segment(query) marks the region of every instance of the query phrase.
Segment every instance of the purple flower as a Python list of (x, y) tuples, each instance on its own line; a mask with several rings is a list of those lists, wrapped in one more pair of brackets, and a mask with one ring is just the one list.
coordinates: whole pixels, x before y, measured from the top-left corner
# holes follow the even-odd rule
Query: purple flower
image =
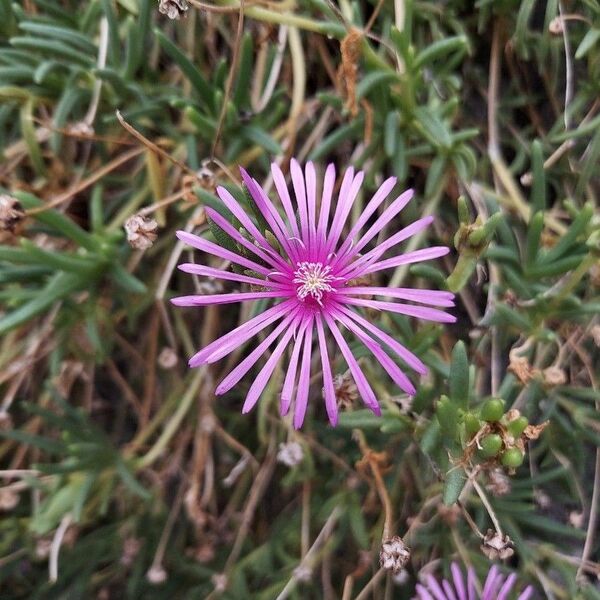
[[(417, 595), (414, 600), (507, 600), (514, 586), (517, 576), (513, 573), (506, 578), (495, 564), (489, 571), (480, 596), (477, 591), (479, 587), (475, 573), (472, 567), (468, 569), (466, 582), (463, 574), (457, 563), (452, 563), (451, 569), (454, 586), (447, 580), (442, 580), (441, 584), (431, 575), (426, 575), (425, 586), (418, 583), (416, 587)], [(529, 586), (517, 596), (517, 600), (527, 600), (533, 595), (533, 588)]]
[[(413, 197), (412, 189), (403, 193), (370, 221), (394, 187), (396, 179), (392, 177), (385, 181), (367, 204), (346, 237), (343, 232), (363, 180), (363, 173), (350, 168), (346, 170), (336, 202), (332, 201), (336, 170), (332, 164), (326, 170), (320, 204), (317, 200), (317, 179), (314, 165), (309, 161), (304, 172), (296, 160), (291, 160), (291, 176), (295, 200), (293, 204), (281, 169), (273, 163), (272, 173), (285, 218), (257, 182), (241, 169), (245, 185), (273, 235), (260, 231), (242, 207), (226, 189), (218, 187), (218, 196), (253, 240), (243, 235), (214, 209), (206, 208), (206, 215), (238, 244), (239, 251), (235, 252), (181, 230), (177, 236), (191, 246), (243, 268), (243, 274), (197, 264), (182, 264), (179, 269), (189, 273), (247, 284), (251, 290), (224, 294), (183, 296), (171, 300), (177, 306), (199, 306), (273, 299), (274, 305), (204, 348), (189, 360), (190, 367), (216, 362), (273, 324), (275, 328), (217, 385), (216, 394), (223, 394), (234, 387), (275, 342), (275, 347), (249, 388), (242, 410), (245, 414), (254, 407), (286, 349), (290, 346), (291, 352), (281, 394), (281, 415), (287, 414), (294, 400), (294, 427), (299, 428), (303, 423), (308, 401), (313, 345), (319, 348), (325, 404), (330, 422), (335, 426), (338, 411), (328, 345), (330, 335), (339, 348), (365, 404), (378, 416), (380, 411), (376, 397), (342, 333), (341, 326), (361, 341), (400, 388), (410, 395), (416, 393), (413, 384), (390, 356), (388, 349), (418, 373), (426, 373), (426, 367), (420, 359), (358, 311), (362, 308), (384, 310), (432, 321), (454, 322), (456, 317), (426, 305), (452, 308), (454, 295), (450, 292), (400, 288), (374, 287), (361, 283), (367, 276), (386, 269), (436, 258), (447, 254), (449, 248), (437, 246), (383, 259), (383, 255), (401, 242), (426, 228), (434, 219), (429, 216), (418, 220), (366, 251), (367, 247)], [(372, 296), (381, 296), (414, 303), (373, 300)]]

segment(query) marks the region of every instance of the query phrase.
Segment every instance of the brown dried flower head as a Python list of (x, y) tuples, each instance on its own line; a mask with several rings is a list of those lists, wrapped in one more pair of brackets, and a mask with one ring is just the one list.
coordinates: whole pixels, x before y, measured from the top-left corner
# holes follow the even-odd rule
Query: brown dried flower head
[(298, 442), (292, 441), (287, 443), (280, 443), (277, 455), (277, 461), (291, 468), (301, 463), (303, 459), (303, 448)]
[(558, 386), (563, 385), (567, 382), (567, 378), (566, 374), (564, 370), (556, 366), (550, 366), (542, 371), (542, 375), (544, 384), (548, 386)]
[(334, 379), (334, 390), (337, 401), (340, 408), (348, 409), (352, 407), (358, 398), (358, 390), (352, 378), (347, 374), (337, 374)]
[(185, 14), (189, 7), (187, 0), (159, 0), (159, 12), (166, 15), (170, 19), (174, 20), (178, 20), (182, 17), (185, 17)]
[(152, 246), (157, 237), (158, 223), (153, 219), (148, 219), (141, 215), (134, 215), (125, 222), (124, 228), (127, 234), (127, 239), (132, 248), (146, 250)]
[(383, 569), (390, 570), (395, 574), (399, 573), (406, 565), (410, 557), (410, 550), (406, 545), (400, 536), (394, 536), (384, 541), (383, 540), (380, 555), (380, 565)]
[(488, 472), (488, 481), (485, 488), (494, 496), (503, 496), (511, 492), (511, 484), (510, 479), (506, 474), (503, 469), (499, 467), (495, 467)]
[(166, 571), (162, 565), (156, 564), (157, 565), (152, 565), (146, 574), (146, 578), (151, 584), (158, 585), (166, 581), (168, 575)]
[(6, 231), (14, 232), (16, 226), (24, 219), (25, 215), (22, 206), (18, 200), (10, 195), (0, 194), (0, 230), (8, 230)]
[(158, 357), (158, 365), (163, 369), (167, 370), (171, 369), (175, 367), (178, 361), (177, 353), (173, 349), (169, 347), (164, 347), (161, 351)]
[(19, 494), (9, 489), (2, 489), (0, 492), (0, 511), (9, 511), (13, 509), (18, 505), (19, 501)]
[(532, 367), (527, 358), (520, 356), (510, 356), (510, 362), (508, 370), (515, 374), (518, 379), (524, 384), (526, 384), (536, 375), (536, 370)]
[(514, 544), (507, 534), (503, 535), (496, 531), (489, 529), (483, 539), (483, 542), (480, 548), (483, 554), (490, 560), (504, 560), (510, 557), (514, 554)]

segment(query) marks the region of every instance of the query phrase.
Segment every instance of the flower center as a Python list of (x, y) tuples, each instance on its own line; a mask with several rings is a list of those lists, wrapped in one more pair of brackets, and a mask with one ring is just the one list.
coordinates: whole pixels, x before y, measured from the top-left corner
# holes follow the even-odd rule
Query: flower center
[(324, 292), (332, 292), (336, 290), (329, 284), (338, 279), (331, 274), (331, 266), (324, 266), (319, 262), (315, 263), (311, 262), (301, 262), (297, 264), (297, 269), (294, 273), (293, 283), (300, 284), (296, 291), (298, 299), (304, 301), (308, 295), (320, 305)]

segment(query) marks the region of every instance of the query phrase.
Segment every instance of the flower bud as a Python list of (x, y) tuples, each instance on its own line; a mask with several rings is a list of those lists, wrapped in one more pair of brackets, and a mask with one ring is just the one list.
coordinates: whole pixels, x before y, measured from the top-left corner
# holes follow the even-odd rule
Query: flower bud
[(495, 422), (499, 421), (502, 417), (504, 413), (504, 400), (497, 398), (491, 398), (484, 403), (481, 410), (480, 417), (484, 420), (488, 422)]
[(501, 462), (503, 466), (510, 468), (517, 468), (523, 463), (524, 459), (524, 452), (517, 448), (510, 448), (504, 451), (501, 457)]
[(500, 435), (496, 434), (488, 434), (481, 439), (480, 444), (479, 452), (483, 457), (490, 458), (497, 455), (501, 448), (503, 443)]

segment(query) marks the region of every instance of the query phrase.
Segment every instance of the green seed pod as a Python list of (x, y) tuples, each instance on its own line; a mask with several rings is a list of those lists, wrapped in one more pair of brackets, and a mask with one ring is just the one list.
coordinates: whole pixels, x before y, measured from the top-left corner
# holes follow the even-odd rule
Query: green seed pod
[(484, 420), (488, 422), (496, 422), (500, 420), (504, 414), (504, 400), (497, 398), (491, 398), (484, 403), (481, 410), (480, 417)]
[(501, 448), (503, 443), (500, 435), (496, 434), (488, 434), (481, 439), (479, 452), (483, 457), (490, 458), (497, 455)]
[(517, 438), (521, 436), (525, 429), (529, 424), (529, 422), (527, 418), (523, 416), (520, 416), (515, 419), (507, 423), (507, 430), (513, 437)]
[(480, 429), (483, 423), (474, 414), (470, 413), (465, 413), (464, 418), (465, 432), (469, 439), (473, 437)]
[(523, 463), (525, 454), (517, 448), (510, 448), (505, 451), (502, 455), (501, 460), (502, 465), (506, 467), (514, 468), (518, 467)]

